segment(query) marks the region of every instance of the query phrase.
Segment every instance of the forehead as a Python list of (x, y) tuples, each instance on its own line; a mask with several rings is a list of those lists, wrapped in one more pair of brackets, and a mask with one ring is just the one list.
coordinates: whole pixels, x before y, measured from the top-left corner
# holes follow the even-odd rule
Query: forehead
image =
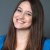
[(31, 5), (29, 1), (23, 1), (23, 3), (22, 1), (18, 7), (21, 7), (22, 9), (26, 9), (31, 11)]

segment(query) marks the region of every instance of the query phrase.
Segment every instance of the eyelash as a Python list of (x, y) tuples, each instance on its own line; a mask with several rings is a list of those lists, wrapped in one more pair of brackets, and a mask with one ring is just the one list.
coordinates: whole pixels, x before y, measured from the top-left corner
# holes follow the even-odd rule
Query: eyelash
[(17, 11), (21, 12), (21, 10), (17, 9)]
[(31, 16), (31, 14), (27, 13), (27, 15)]

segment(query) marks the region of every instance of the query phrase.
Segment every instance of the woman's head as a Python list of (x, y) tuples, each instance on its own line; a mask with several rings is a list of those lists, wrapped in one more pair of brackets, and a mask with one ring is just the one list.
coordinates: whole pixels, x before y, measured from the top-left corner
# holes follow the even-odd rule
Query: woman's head
[[(27, 44), (26, 50), (41, 50), (41, 39), (42, 39), (42, 33), (43, 33), (43, 23), (44, 21), (43, 20), (44, 19), (44, 16), (43, 15), (45, 14), (43, 13), (43, 8), (39, 0), (22, 0), (17, 5), (14, 11), (13, 16), (10, 24), (9, 30), (7, 34), (7, 35), (3, 49), (7, 49), (8, 50), (9, 49), (9, 50), (11, 50), (15, 48), (15, 43), (16, 43), (16, 29), (23, 29), (23, 28), (26, 29), (26, 28), (30, 28), (30, 37), (29, 37), (28, 44)], [(32, 26), (30, 27), (30, 26)], [(12, 42), (10, 43), (10, 42)], [(8, 48), (8, 49), (7, 48)]]
[(30, 1), (25, 1), (21, 3), (18, 7), (19, 8), (15, 8), (17, 9), (14, 14), (13, 17), (13, 21), (15, 28), (20, 29), (27, 29), (31, 26), (32, 18), (32, 11), (31, 6), (29, 2)]

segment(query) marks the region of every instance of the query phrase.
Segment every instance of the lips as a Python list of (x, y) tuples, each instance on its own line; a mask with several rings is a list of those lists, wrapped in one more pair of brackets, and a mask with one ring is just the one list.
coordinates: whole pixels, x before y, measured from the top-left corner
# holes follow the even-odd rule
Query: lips
[(23, 21), (18, 19), (17, 22), (22, 23), (26, 23)]

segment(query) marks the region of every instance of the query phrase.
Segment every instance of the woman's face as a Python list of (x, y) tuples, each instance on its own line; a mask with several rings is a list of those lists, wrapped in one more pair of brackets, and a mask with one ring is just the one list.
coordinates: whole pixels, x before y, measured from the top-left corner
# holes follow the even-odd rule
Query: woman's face
[(15, 28), (20, 29), (25, 29), (30, 27), (31, 26), (32, 18), (32, 12), (30, 3), (27, 1), (25, 1), (21, 3), (18, 7), (14, 14), (13, 19), (13, 21)]

